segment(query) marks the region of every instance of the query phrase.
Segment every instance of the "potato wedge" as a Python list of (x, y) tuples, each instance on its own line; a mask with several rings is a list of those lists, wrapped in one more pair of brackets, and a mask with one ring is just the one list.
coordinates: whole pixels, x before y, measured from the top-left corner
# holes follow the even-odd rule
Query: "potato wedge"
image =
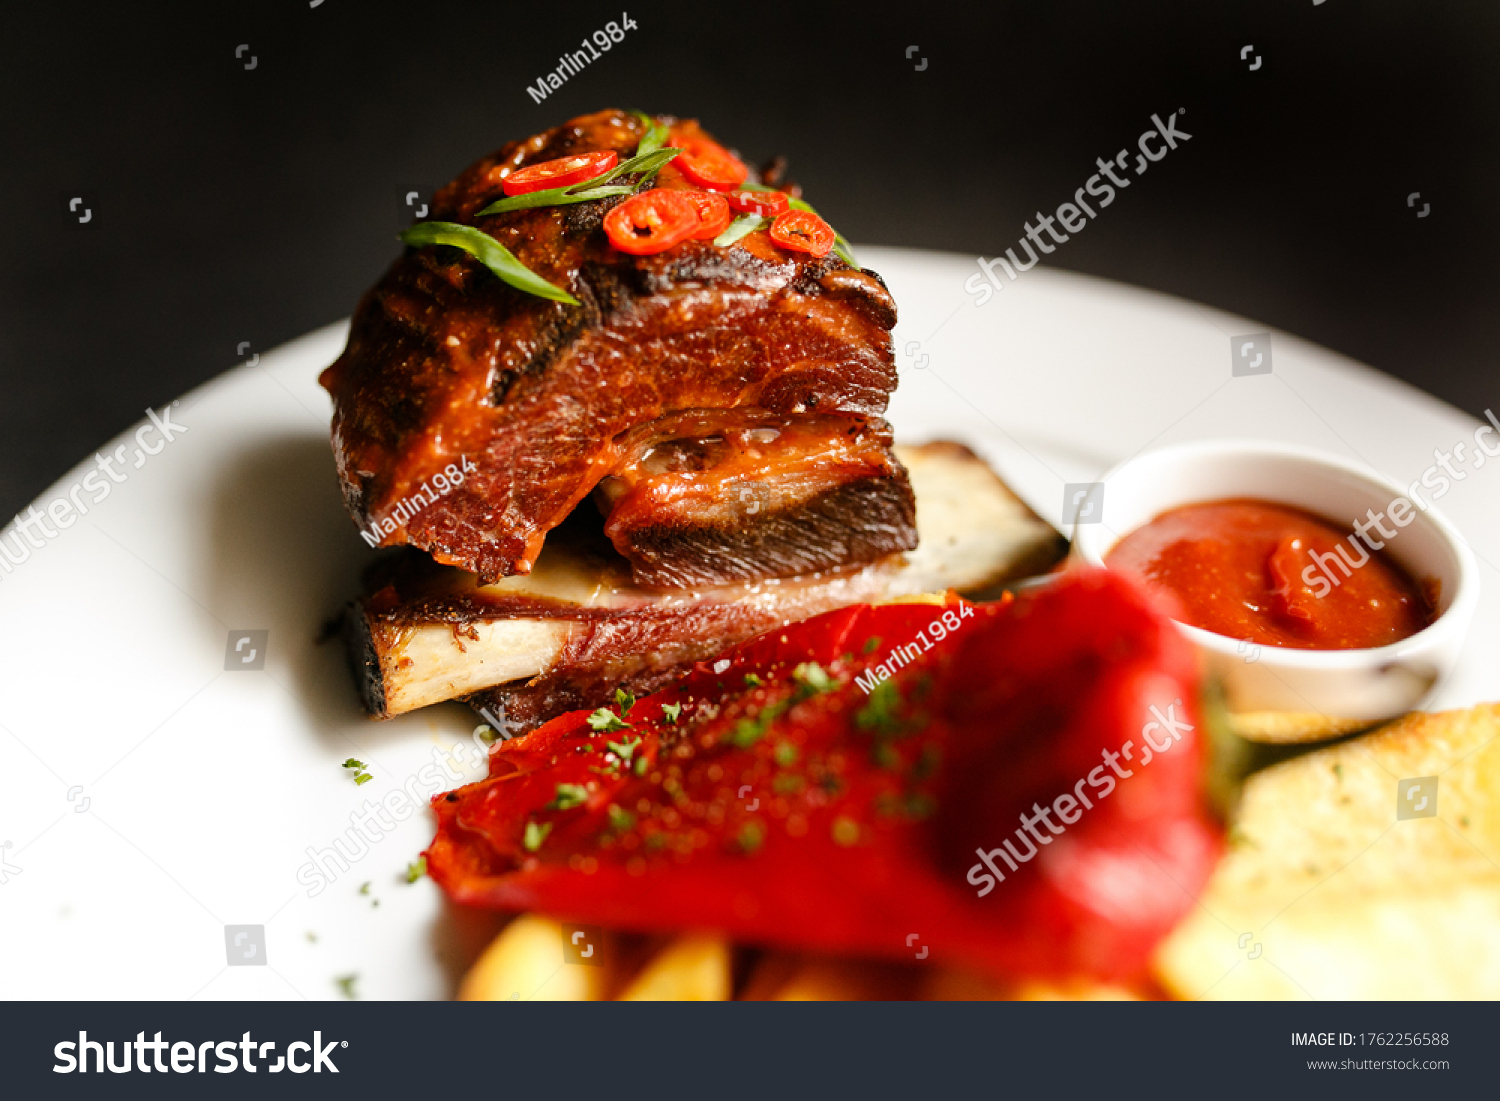
[(1121, 985), (1100, 983), (1086, 978), (1062, 980), (1047, 980), (1025, 979), (1006, 981), (969, 969), (940, 969), (924, 978), (918, 990), (918, 1000), (935, 1001), (1093, 1001), (1140, 1000), (1140, 995)]
[(528, 914), (517, 918), (504, 928), (464, 977), (457, 999), (467, 1001), (517, 1000), (524, 1001), (598, 1001), (606, 998), (611, 976), (607, 963), (612, 954), (608, 945), (600, 945), (598, 949), (606, 965), (597, 966), (564, 962), (564, 931), (560, 923), (539, 915)]
[[(1157, 955), (1157, 976), (1170, 991), (1185, 998), (1459, 999), (1500, 997), (1500, 704), (1463, 711), (1410, 715), (1366, 735), (1284, 762), (1251, 777), (1229, 835), (1230, 848), (1192, 914), (1166, 941)], [(1408, 818), (1398, 818), (1398, 782), (1436, 776), (1437, 790), (1423, 788), (1403, 805)], [(1418, 795), (1431, 793), (1424, 808)]]
[(620, 1001), (727, 1001), (732, 996), (732, 963), (731, 946), (724, 936), (709, 934), (688, 934), (674, 940), (652, 958), (619, 995)]
[(740, 1000), (767, 1001), (827, 1001), (906, 1000), (912, 997), (916, 976), (907, 968), (883, 962), (771, 953), (763, 959), (749, 979)]

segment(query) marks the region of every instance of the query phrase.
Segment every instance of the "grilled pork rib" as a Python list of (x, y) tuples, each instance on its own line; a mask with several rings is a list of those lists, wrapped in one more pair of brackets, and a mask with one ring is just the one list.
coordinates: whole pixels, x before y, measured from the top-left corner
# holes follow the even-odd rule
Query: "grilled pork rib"
[(616, 440), (622, 462), (594, 491), (606, 519), (605, 532), (617, 550), (631, 562), (635, 581), (646, 588), (669, 589), (708, 586), (773, 577), (784, 578), (874, 562), (890, 555), (892, 547), (915, 544), (915, 502), (906, 472), (892, 455), (890, 426), (876, 418), (814, 414), (776, 416), (757, 410), (680, 412), (628, 433)]
[[(896, 382), (890, 333), (895, 305), (877, 274), (852, 268), (832, 252), (821, 258), (778, 248), (763, 228), (728, 248), (691, 240), (654, 255), (632, 257), (612, 248), (600, 224), (618, 198), (479, 217), (478, 210), (503, 195), (502, 181), (520, 167), (589, 150), (615, 150), (623, 160), (635, 152), (645, 126), (628, 112), (611, 110), (573, 120), (482, 159), (435, 195), (432, 218), (476, 226), (497, 239), (535, 274), (574, 295), (576, 307), (512, 289), (465, 252), (437, 245), (408, 250), (359, 304), (344, 353), (321, 379), (335, 400), (333, 439), (346, 504), (359, 525), (385, 545), (410, 544), (488, 581), (531, 571), (546, 537), (603, 479), (616, 480), (602, 494), (617, 542), (644, 586), (723, 583), (868, 563), (915, 546), (910, 487), (878, 419)], [(723, 436), (737, 452), (719, 474), (732, 500), (658, 492), (672, 473), (653, 469), (640, 444), (688, 416), (693, 440)], [(469, 472), (460, 486), (435, 500), (419, 491), (452, 463)], [(846, 453), (814, 487), (804, 479), (807, 457), (819, 449)], [(794, 456), (774, 440), (748, 453), (757, 426), (807, 445)], [(674, 140), (705, 136), (693, 121), (673, 122)], [(664, 170), (657, 186), (686, 186), (680, 175)], [(855, 443), (830, 448), (839, 428)], [(430, 500), (412, 516), (401, 501)]]
[(367, 597), (348, 608), (344, 629), (365, 704), (372, 716), (383, 719), (448, 699), (464, 698), (528, 729), (566, 711), (608, 703), (619, 686), (641, 695), (669, 683), (691, 665), (755, 634), (841, 606), (948, 589), (980, 594), (997, 584), (1044, 570), (1056, 562), (1066, 546), (1054, 530), (1026, 507), (977, 456), (957, 443), (939, 442), (898, 450), (916, 492), (921, 544), (916, 551), (850, 570), (675, 593), (649, 592), (633, 582), (628, 565), (599, 533), (597, 520), (582, 510), (555, 531), (532, 574), (481, 586), (470, 573), (437, 565), (411, 549), (376, 564), (366, 579)]

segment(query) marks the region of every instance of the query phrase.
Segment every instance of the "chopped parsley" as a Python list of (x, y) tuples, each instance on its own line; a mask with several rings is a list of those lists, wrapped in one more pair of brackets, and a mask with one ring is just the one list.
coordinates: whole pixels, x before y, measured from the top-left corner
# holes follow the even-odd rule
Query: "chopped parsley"
[(408, 884), (415, 882), (427, 874), (427, 864), (425, 856), (420, 856), (417, 860), (408, 864), (405, 878)]
[(881, 681), (870, 693), (868, 700), (855, 715), (855, 725), (857, 729), (885, 736), (894, 736), (900, 733), (903, 725), (897, 713), (902, 701), (900, 692), (893, 680)]
[(636, 759), (634, 763), (633, 772), (636, 777), (644, 777), (649, 768), (650, 764), (648, 757), (643, 756)]
[(621, 834), (627, 832), (636, 825), (636, 816), (615, 804), (610, 804), (607, 810), (607, 815), (610, 827)]
[(553, 827), (552, 822), (540, 826), (534, 821), (528, 820), (523, 834), (523, 846), (525, 851), (534, 853), (538, 851)]
[(779, 767), (787, 768), (796, 764), (799, 758), (799, 751), (794, 743), (783, 741), (776, 744), (773, 753), (774, 761)]
[(901, 796), (888, 792), (881, 793), (874, 799), (874, 808), (877, 814), (884, 818), (904, 817), (909, 820), (921, 820), (931, 816), (937, 809), (937, 800), (928, 793), (912, 791)]
[(843, 847), (850, 847), (859, 843), (861, 833), (859, 824), (854, 820), (846, 816), (838, 816), (832, 825), (832, 837), (835, 843)]
[(762, 739), (768, 732), (773, 722), (792, 707), (796, 700), (790, 699), (783, 699), (760, 710), (756, 715), (738, 720), (730, 737), (730, 743), (739, 748), (749, 748)]
[(354, 780), (357, 786), (368, 782), (374, 778), (365, 770), (368, 765), (350, 756), (341, 766), (345, 769), (355, 771)]
[(923, 747), (918, 758), (910, 773), (911, 779), (918, 781), (929, 778), (935, 773), (941, 760), (941, 752), (935, 744), (928, 744)]
[(931, 795), (924, 792), (911, 792), (904, 799), (904, 810), (908, 817), (919, 820), (930, 817), (937, 810), (937, 800)]
[(737, 721), (729, 740), (735, 747), (743, 749), (751, 747), (765, 735), (765, 726), (758, 717), (754, 719), (742, 719)]
[(616, 688), (614, 695), (621, 716), (627, 715), (636, 701), (636, 697), (629, 691), (623, 688)]
[(363, 896), (369, 895), (370, 891), (372, 885), (370, 881), (366, 881), (358, 888), (358, 893)]
[(606, 748), (615, 754), (624, 765), (629, 766), (635, 751), (642, 743), (642, 738), (638, 736), (622, 743), (606, 742)]
[(587, 798), (587, 790), (583, 785), (566, 783), (560, 783), (556, 785), (554, 799), (543, 809), (554, 810), (567, 810), (575, 808), (585, 802)]
[(350, 1000), (357, 1000), (359, 996), (355, 986), (359, 977), (357, 973), (335, 978), (336, 984), (342, 996)]
[(765, 838), (765, 828), (761, 823), (754, 821), (745, 823), (736, 836), (735, 843), (744, 855), (753, 855), (762, 845)]
[(589, 715), (587, 722), (591, 729), (597, 732), (607, 733), (629, 728), (630, 724), (626, 723), (617, 715), (606, 707), (601, 707)]
[(783, 773), (777, 775), (773, 780), (772, 788), (774, 793), (782, 796), (795, 794), (804, 789), (805, 781), (802, 776), (792, 773)]
[(879, 645), (882, 639), (878, 636), (871, 636), (867, 640), (862, 649), (862, 653), (866, 655), (872, 653)]
[(661, 705), (663, 716), (666, 722), (672, 725), (676, 725), (679, 719), (682, 708), (682, 703), (675, 704), (665, 704)]
[(744, 675), (744, 682), (747, 687), (763, 687), (765, 682), (757, 673), (748, 673)]
[(836, 686), (835, 681), (822, 666), (815, 662), (802, 662), (794, 668), (792, 676), (803, 688), (808, 690), (810, 694), (815, 694), (830, 691)]

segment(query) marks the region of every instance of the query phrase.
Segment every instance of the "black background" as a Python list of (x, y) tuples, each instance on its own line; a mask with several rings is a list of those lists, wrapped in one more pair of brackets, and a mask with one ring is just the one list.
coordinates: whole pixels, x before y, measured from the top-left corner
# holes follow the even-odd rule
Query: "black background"
[[(240, 341), (259, 352), (347, 314), (397, 250), (397, 189), (443, 182), (487, 150), (590, 110), (619, 105), (694, 116), (754, 161), (783, 151), (812, 200), (853, 241), (992, 254), (1016, 242), (1028, 217), (1055, 208), (1094, 172), (1094, 159), (1133, 145), (1153, 114), (1185, 109), (1177, 125), (1194, 136), (1048, 262), (1208, 302), (1312, 339), (1404, 378), (1476, 414), (1496, 401), (1498, 219), (1492, 198), (1500, 162), (1500, 4), (1360, 0), (1132, 3), (1066, 2), (886, 5), (376, 2), (369, 0), (215, 0), (214, 4), (7, 4), (0, 36), (0, 190), (6, 216), (0, 261), (0, 516), (9, 515), (119, 429), (235, 363)], [(524, 92), (569, 47), (627, 10), (638, 28), (539, 106)], [(87, 228), (69, 231), (62, 211), (67, 193), (87, 193), (96, 215)]]

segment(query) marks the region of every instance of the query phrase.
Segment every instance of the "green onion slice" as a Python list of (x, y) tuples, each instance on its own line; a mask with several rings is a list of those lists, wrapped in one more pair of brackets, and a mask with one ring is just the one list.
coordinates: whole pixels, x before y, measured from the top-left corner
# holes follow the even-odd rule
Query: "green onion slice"
[(533, 192), (496, 201), (478, 212), (476, 217), (523, 209), (547, 206), (568, 205), (618, 195), (628, 195), (635, 189), (628, 185), (604, 186), (592, 186), (596, 182), (591, 180), (589, 189), (581, 192), (570, 192), (568, 188), (555, 188)]
[(418, 247), (435, 244), (459, 247), (481, 262), (501, 280), (523, 292), (572, 305), (581, 304), (566, 291), (542, 279), (521, 263), (512, 253), (493, 237), (471, 226), (439, 221), (417, 223), (398, 235), (403, 244)]
[(663, 166), (679, 154), (683, 150), (673, 147), (658, 149), (632, 157), (622, 162), (603, 176), (587, 182), (591, 186), (605, 184), (621, 176), (629, 174), (637, 174), (641, 176), (637, 186), (654, 177)]
[[(479, 211), (476, 217), (503, 213), (514, 210), (548, 206), (565, 205), (618, 195), (630, 194), (654, 177), (661, 167), (682, 151), (676, 148), (663, 148), (629, 158), (601, 176), (566, 187), (548, 189), (498, 200)], [(609, 186), (612, 181), (626, 174), (639, 174), (641, 178), (635, 185), (619, 185)]]
[(645, 126), (646, 130), (636, 151), (637, 158), (656, 151), (665, 146), (669, 131), (667, 127), (641, 111), (637, 110), (631, 112)]
[(744, 214), (739, 217), (712, 242), (718, 247), (730, 247), (750, 233), (760, 228), (767, 223), (767, 219), (762, 216), (754, 214)]

